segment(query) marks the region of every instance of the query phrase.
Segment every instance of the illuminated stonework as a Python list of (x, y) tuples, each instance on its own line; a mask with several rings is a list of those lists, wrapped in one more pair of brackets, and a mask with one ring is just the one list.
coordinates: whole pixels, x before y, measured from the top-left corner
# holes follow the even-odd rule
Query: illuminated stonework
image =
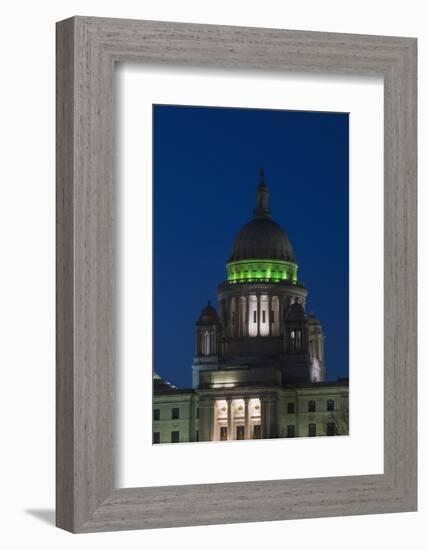
[(270, 261), (255, 259), (253, 260), (244, 260), (227, 263), (227, 280), (232, 283), (255, 282), (273, 282), (278, 283), (282, 281), (287, 281), (293, 283), (297, 282), (297, 264), (291, 262), (276, 260), (278, 261)]
[[(320, 321), (312, 314), (305, 314), (307, 290), (297, 276), (298, 265), (288, 236), (272, 218), (269, 207), (269, 193), (261, 173), (253, 218), (237, 234), (226, 267), (226, 280), (219, 285), (217, 291), (218, 312), (210, 302), (203, 308), (195, 327), (195, 353), (192, 366), (193, 386), (191, 390), (171, 389), (158, 381), (155, 385), (155, 406), (159, 406), (158, 419), (153, 425), (155, 442), (185, 441), (225, 441), (247, 439), (346, 434), (348, 429), (348, 382), (325, 383), (324, 336)], [(173, 418), (172, 410), (183, 409), (183, 417)]]

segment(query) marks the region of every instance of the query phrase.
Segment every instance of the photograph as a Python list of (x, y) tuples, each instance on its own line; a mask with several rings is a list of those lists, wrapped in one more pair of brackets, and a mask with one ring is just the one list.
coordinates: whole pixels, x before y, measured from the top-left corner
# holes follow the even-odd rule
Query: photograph
[(154, 104), (153, 109), (153, 327), (153, 444), (250, 440), (349, 435), (349, 113)]

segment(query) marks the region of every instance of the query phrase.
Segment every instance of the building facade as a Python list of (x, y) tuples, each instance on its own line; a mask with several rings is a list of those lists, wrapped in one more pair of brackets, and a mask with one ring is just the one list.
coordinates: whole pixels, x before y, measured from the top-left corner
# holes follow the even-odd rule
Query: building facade
[(222, 441), (284, 437), (343, 435), (349, 433), (348, 381), (326, 382), (326, 370), (324, 362), (324, 335), (320, 321), (312, 314), (305, 314), (307, 290), (298, 277), (298, 267), (291, 244), (285, 232), (272, 218), (269, 206), (269, 192), (261, 170), (252, 220), (243, 227), (236, 237), (226, 267), (227, 278), (217, 289), (218, 312), (210, 302), (203, 308), (195, 326), (195, 353), (192, 365), (192, 388), (185, 390), (176, 388), (154, 375), (153, 443), (196, 441)]

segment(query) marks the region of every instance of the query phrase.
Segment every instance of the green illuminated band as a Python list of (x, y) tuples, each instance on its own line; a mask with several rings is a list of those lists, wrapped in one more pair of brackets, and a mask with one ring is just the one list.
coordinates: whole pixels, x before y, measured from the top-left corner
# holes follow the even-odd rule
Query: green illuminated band
[(254, 282), (264, 280), (264, 281), (277, 282), (284, 281), (297, 282), (297, 264), (291, 262), (280, 260), (264, 260), (252, 259), (250, 260), (244, 260), (229, 262), (226, 267), (227, 271), (227, 280), (230, 282)]

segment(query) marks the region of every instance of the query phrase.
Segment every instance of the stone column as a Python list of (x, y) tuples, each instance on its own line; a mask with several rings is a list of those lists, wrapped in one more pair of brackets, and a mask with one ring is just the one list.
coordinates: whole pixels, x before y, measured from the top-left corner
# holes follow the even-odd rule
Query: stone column
[(260, 398), (261, 412), (260, 425), (261, 423), (261, 438), (263, 439), (267, 437), (267, 432), (266, 413), (267, 415), (266, 406), (266, 398), (265, 396), (261, 396)]
[(276, 438), (277, 436), (277, 402), (276, 397), (272, 396), (271, 398), (270, 396), (270, 437), (272, 438)]
[(232, 440), (234, 439), (233, 428), (233, 401), (230, 397), (227, 400), (227, 420), (228, 418), (227, 427), (227, 438), (228, 440)]
[(237, 306), (237, 310), (236, 317), (237, 327), (236, 336), (239, 337), (241, 336), (241, 309), (242, 305), (241, 302), (241, 298), (239, 295), (236, 299)]
[(202, 399), (199, 403), (199, 441), (214, 441), (215, 416), (216, 412), (214, 399)]
[(273, 396), (260, 396), (261, 408), (261, 438), (269, 438), (276, 437), (276, 422), (275, 399)]
[(251, 439), (251, 427), (250, 422), (251, 424), (250, 404), (249, 401), (251, 400), (247, 397), (245, 399), (244, 397), (245, 407), (245, 439)]
[(279, 327), (280, 335), (283, 336), (284, 326), (285, 305), (285, 303), (286, 297), (282, 296), (279, 301)]

